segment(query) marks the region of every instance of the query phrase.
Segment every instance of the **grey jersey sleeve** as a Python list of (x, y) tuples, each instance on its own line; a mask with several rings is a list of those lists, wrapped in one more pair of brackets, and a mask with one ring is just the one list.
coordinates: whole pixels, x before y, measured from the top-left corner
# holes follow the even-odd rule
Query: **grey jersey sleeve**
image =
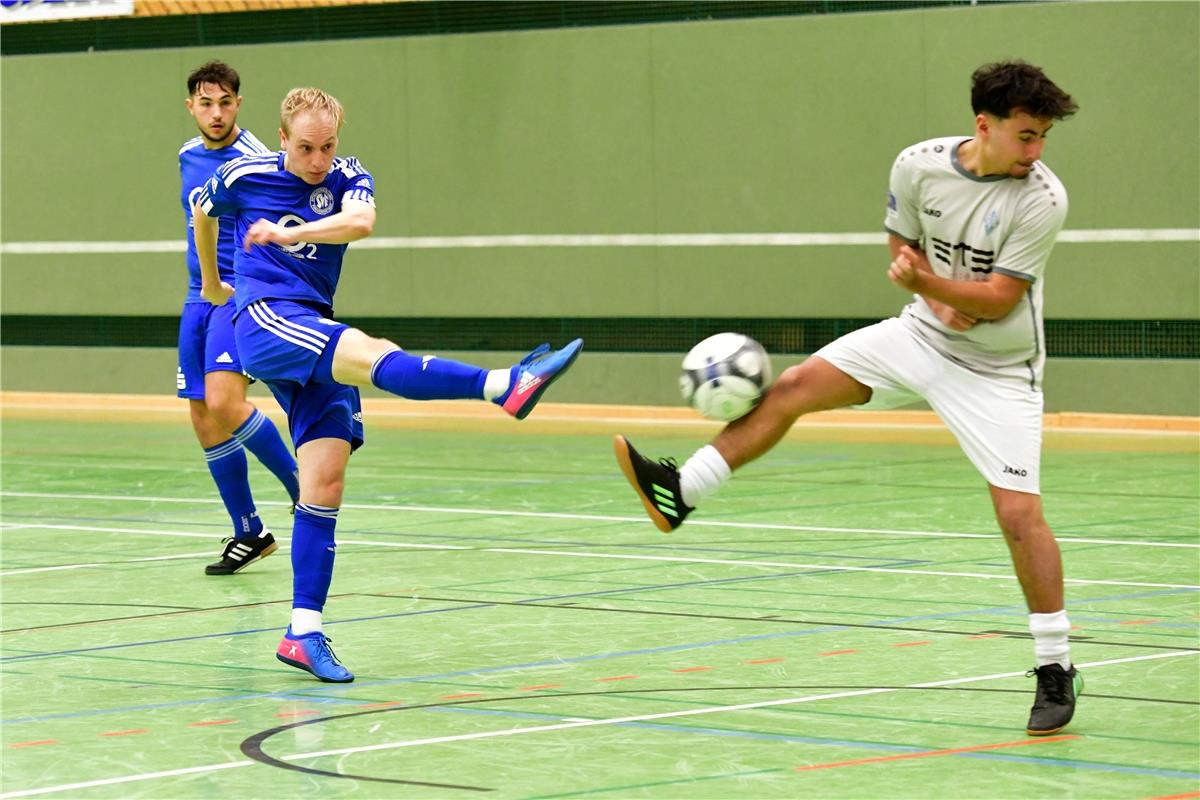
[(920, 245), (921, 229), (917, 204), (917, 188), (914, 184), (914, 170), (916, 158), (912, 154), (900, 153), (893, 164), (889, 182), (887, 211), (885, 215), (884, 226), (886, 231), (914, 245)]
[(1025, 208), (1017, 219), (1009, 236), (1002, 244), (996, 257), (994, 271), (1003, 274), (1033, 282), (1041, 278), (1057, 236), (1066, 219), (1067, 205), (1065, 191), (1061, 191), (1061, 198), (1052, 202), (1045, 196), (1038, 197)]

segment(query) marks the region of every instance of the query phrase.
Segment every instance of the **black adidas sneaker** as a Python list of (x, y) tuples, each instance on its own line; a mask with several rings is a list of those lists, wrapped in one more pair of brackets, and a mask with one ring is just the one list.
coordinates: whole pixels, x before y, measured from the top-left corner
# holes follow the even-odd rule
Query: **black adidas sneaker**
[(273, 553), (279, 547), (271, 534), (265, 527), (262, 532), (256, 536), (247, 538), (236, 538), (230, 537), (223, 540), (226, 545), (220, 560), (206, 566), (205, 575), (228, 575), (237, 573), (252, 563)]
[(619, 435), (614, 438), (614, 452), (623, 473), (640, 498), (650, 518), (659, 530), (666, 533), (678, 527), (693, 509), (684, 503), (681, 495), (679, 470), (674, 459), (661, 459), (657, 463), (641, 455), (624, 436)]

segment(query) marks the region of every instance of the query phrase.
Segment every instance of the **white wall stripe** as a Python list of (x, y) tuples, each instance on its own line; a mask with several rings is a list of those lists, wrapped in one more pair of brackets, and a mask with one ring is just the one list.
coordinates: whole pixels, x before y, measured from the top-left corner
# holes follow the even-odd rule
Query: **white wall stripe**
[[(857, 246), (886, 244), (886, 236), (883, 232), (806, 233), (675, 233), (652, 234), (522, 235), (374, 237), (354, 242), (354, 249), (406, 250), (430, 249), (581, 247), (760, 247)], [(186, 243), (182, 240), (160, 240), (156, 241), (75, 241), (7, 242), (0, 245), (0, 254), (27, 255), (60, 255), (186, 252)], [(1057, 238), (1062, 244), (1090, 243), (1200, 242), (1200, 228), (1158, 229), (1103, 229), (1063, 230)]]

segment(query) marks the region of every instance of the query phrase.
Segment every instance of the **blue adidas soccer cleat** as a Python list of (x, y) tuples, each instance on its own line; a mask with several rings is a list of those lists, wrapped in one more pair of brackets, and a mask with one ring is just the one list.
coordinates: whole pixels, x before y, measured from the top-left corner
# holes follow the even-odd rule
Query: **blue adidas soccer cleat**
[(311, 632), (297, 636), (293, 635), (289, 624), (286, 634), (278, 646), (276, 656), (281, 662), (309, 672), (323, 682), (352, 682), (355, 676), (341, 664), (329, 646), (331, 640), (324, 636), (323, 632)]
[(573, 364), (583, 346), (583, 339), (575, 339), (559, 351), (551, 352), (548, 343), (538, 346), (511, 369), (509, 389), (493, 401), (518, 420), (523, 419), (531, 412), (547, 388)]

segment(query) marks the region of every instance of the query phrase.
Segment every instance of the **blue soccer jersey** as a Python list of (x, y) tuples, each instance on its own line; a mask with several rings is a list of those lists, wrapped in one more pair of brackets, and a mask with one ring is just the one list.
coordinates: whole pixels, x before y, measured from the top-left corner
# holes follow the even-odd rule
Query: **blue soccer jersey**
[(290, 245), (270, 244), (253, 247), (247, 252), (241, 245), (251, 224), (264, 218), (285, 227), (323, 219), (342, 210), (344, 201), (351, 200), (374, 204), (373, 178), (354, 157), (336, 157), (326, 178), (317, 186), (306, 182), (284, 169), (285, 152), (246, 156), (221, 166), (198, 195), (200, 207), (210, 217), (229, 215), (236, 216), (234, 265), (237, 307), (240, 312), (253, 301), (275, 299), (314, 304), (330, 312), (347, 245), (300, 242)]
[[(228, 161), (245, 156), (272, 152), (247, 130), (243, 129), (229, 146), (217, 149), (206, 148), (202, 137), (198, 136), (187, 141), (178, 152), (181, 178), (181, 201), (186, 221), (187, 263), (189, 275), (189, 286), (185, 303), (207, 302), (200, 297), (201, 273), (193, 236), (192, 208), (203, 186), (217, 168)], [(234, 280), (233, 254), (234, 248), (234, 218), (221, 219), (218, 247), (218, 267), (221, 279), (232, 284)]]

